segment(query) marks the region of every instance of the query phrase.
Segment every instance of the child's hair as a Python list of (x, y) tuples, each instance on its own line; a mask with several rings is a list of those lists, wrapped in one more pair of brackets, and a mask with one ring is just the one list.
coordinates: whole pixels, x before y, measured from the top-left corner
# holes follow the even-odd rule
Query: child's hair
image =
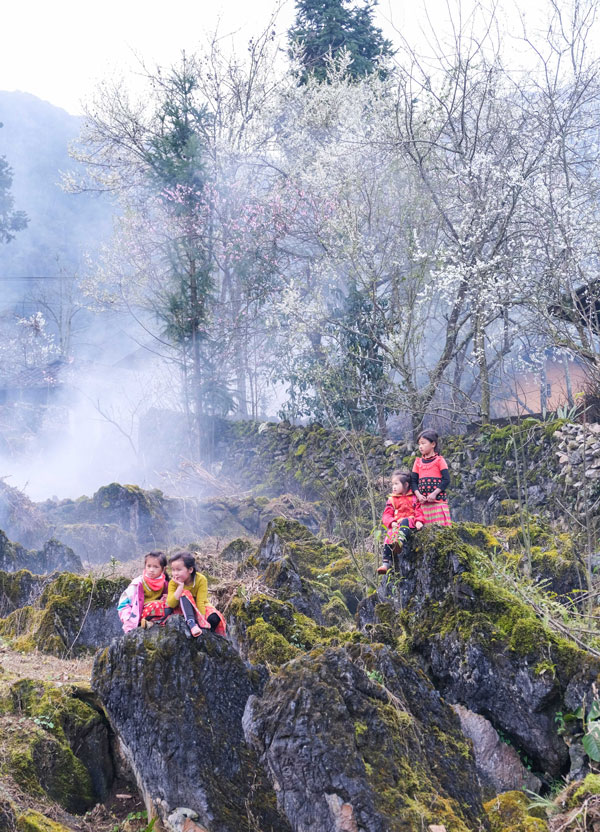
[(398, 469), (393, 471), (391, 475), (390, 480), (391, 481), (396, 478), (400, 480), (404, 485), (410, 485), (411, 479), (410, 473)]
[(146, 563), (148, 558), (152, 557), (156, 558), (159, 562), (163, 570), (163, 572), (167, 565), (167, 557), (163, 551), (149, 551), (144, 557), (144, 566)]
[(429, 441), (435, 444), (435, 449), (438, 453), (440, 444), (439, 440), (439, 436), (437, 432), (431, 429), (426, 429), (419, 434), (418, 439), (424, 438)]
[(171, 565), (178, 560), (182, 560), (187, 568), (192, 568), (191, 578), (195, 576), (197, 568), (194, 556), (189, 551), (181, 549), (183, 550), (176, 550), (169, 559), (169, 565)]

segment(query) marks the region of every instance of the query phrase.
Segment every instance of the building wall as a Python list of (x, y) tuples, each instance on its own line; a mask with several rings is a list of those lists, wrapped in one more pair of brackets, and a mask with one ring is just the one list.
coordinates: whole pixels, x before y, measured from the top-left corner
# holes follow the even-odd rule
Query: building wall
[[(532, 372), (518, 374), (512, 383), (517, 394), (503, 399), (496, 399), (493, 403), (494, 415), (498, 417), (527, 415), (528, 410), (536, 414), (541, 412), (541, 402), (540, 375)], [(560, 362), (548, 361), (546, 365), (546, 383), (547, 387), (546, 404), (546, 411), (555, 411), (560, 407), (568, 404), (567, 382), (564, 365)], [(572, 396), (585, 391), (589, 386), (590, 379), (585, 368), (581, 364), (569, 363)]]

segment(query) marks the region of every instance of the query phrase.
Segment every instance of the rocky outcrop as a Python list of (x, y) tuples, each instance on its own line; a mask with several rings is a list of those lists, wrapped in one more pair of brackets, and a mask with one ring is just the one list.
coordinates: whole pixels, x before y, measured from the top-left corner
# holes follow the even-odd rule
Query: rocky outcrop
[(175, 617), (163, 628), (133, 631), (115, 642), (97, 657), (93, 673), (93, 686), (102, 699), (110, 720), (130, 760), (143, 793), (165, 823), (177, 809), (187, 808), (196, 813), (200, 827), (212, 832), (249, 832), (258, 827), (264, 832), (289, 832), (290, 826), (276, 807), (275, 795), (260, 767), (255, 753), (245, 742), (242, 729), (242, 715), (249, 695), (261, 693), (261, 674), (246, 667), (236, 652), (227, 641), (211, 634), (191, 640), (181, 617)]
[(327, 830), (377, 832), (415, 831), (434, 823), (456, 831), (486, 828), (473, 760), (455, 716), (416, 667), (384, 647), (357, 646), (310, 653), (287, 664), (266, 685), (262, 695), (250, 698), (244, 718), (245, 737), (260, 755), (276, 791), (279, 804), (296, 832)]
[(99, 489), (91, 498), (83, 497), (76, 500), (49, 500), (34, 507), (56, 536), (70, 544), (82, 559), (95, 563), (107, 562), (112, 557), (125, 560), (144, 550), (172, 545), (185, 545), (208, 536), (223, 540), (241, 537), (262, 535), (272, 518), (283, 516), (300, 521), (314, 531), (318, 531), (322, 519), (318, 508), (295, 496), (283, 494), (275, 499), (263, 497), (214, 497), (206, 499), (168, 497), (158, 490), (145, 490), (136, 486), (113, 483)]
[(0, 767), (2, 778), (0, 789), (0, 831), (5, 832), (69, 832), (75, 822), (72, 813), (80, 814), (87, 811), (98, 801), (106, 798), (114, 779), (109, 726), (99, 704), (89, 690), (69, 685), (60, 686), (47, 682), (24, 679), (15, 682), (4, 682), (0, 687)]
[(363, 581), (356, 564), (344, 548), (328, 541), (319, 539), (298, 522), (279, 518), (269, 523), (255, 556), (249, 559), (250, 565), (258, 567), (262, 575), (262, 579), (276, 597), (290, 602), (301, 612), (322, 624), (334, 624), (349, 623), (363, 593)]
[(315, 591), (310, 581), (300, 575), (298, 556), (294, 557), (295, 546), (301, 541), (307, 543), (307, 530), (299, 524), (293, 524), (277, 521), (270, 522), (258, 550), (256, 561), (265, 583), (276, 597), (289, 601), (298, 611), (320, 623), (324, 624), (321, 608), (324, 599)]
[(118, 483), (112, 483), (99, 489), (91, 498), (83, 497), (77, 500), (46, 501), (37, 505), (46, 518), (56, 527), (85, 524), (106, 526), (114, 525), (131, 534), (138, 543), (151, 548), (158, 543), (165, 542), (168, 538), (169, 523), (166, 505), (167, 501), (162, 492), (155, 490), (148, 491), (134, 485), (122, 485)]
[(237, 538), (232, 541), (220, 552), (219, 556), (222, 560), (230, 562), (239, 562), (251, 556), (256, 551), (256, 545), (244, 538)]
[(128, 583), (127, 579), (112, 580), (104, 578), (81, 577), (67, 573), (63, 573), (47, 584), (33, 605), (20, 607), (0, 621), (0, 634), (11, 641), (14, 648), (24, 651), (36, 649), (61, 657), (77, 654), (104, 646), (122, 632), (116, 609), (118, 598)]
[(435, 686), (449, 702), (460, 704), (486, 717), (522, 752), (528, 755), (537, 770), (555, 778), (568, 770), (569, 758), (567, 747), (558, 732), (556, 714), (563, 709), (574, 710), (585, 699), (591, 701), (591, 685), (600, 671), (600, 662), (545, 627), (532, 610), (491, 577), (484, 577), (485, 568), (477, 568), (477, 553), (462, 543), (454, 529), (425, 528), (418, 536), (412, 549), (400, 561), (400, 571), (383, 584), (379, 593), (362, 605), (359, 615), (363, 630), (390, 624), (398, 617), (407, 634), (409, 647), (423, 662)]
[(60, 688), (50, 683), (21, 680), (4, 689), (0, 701), (0, 745), (3, 775), (33, 800), (37, 797), (54, 801), (69, 812), (82, 813), (107, 794), (114, 776), (110, 754), (108, 724), (100, 712), (78, 697), (76, 689), (69, 687)]
[(45, 587), (54, 580), (54, 576), (44, 576), (34, 575), (26, 570), (10, 573), (0, 571), (0, 618), (4, 618), (17, 609), (35, 604), (41, 595)]
[(73, 572), (83, 572), (81, 561), (69, 547), (52, 538), (45, 543), (41, 550), (34, 551), (26, 550), (21, 544), (10, 542), (4, 532), (0, 530), (0, 571), (11, 572), (26, 569), (38, 575), (47, 574), (51, 572), (66, 570)]
[[(103, 800), (107, 795), (115, 776), (110, 745), (109, 726), (101, 707), (89, 689), (85, 690), (74, 686), (58, 687), (51, 683), (24, 679), (11, 685), (1, 710), (5, 714), (13, 714), (31, 722), (70, 749), (89, 775), (93, 797), (97, 800)], [(66, 779), (68, 772), (63, 772)]]
[[(313, 832), (355, 830), (386, 832), (418, 832), (425, 823), (438, 823), (455, 832), (487, 828), (473, 759), (457, 718), (415, 664), (380, 645), (352, 644), (304, 653), (300, 647), (277, 667), (267, 682), (266, 672), (247, 667), (226, 641), (210, 634), (191, 640), (179, 616), (162, 628), (133, 631), (110, 645), (94, 662), (93, 684), (122, 743), (150, 809), (157, 812), (167, 830), (202, 829), (208, 832), (239, 832), (259, 828), (264, 832)], [(285, 616), (282, 602), (273, 601), (275, 613)]]

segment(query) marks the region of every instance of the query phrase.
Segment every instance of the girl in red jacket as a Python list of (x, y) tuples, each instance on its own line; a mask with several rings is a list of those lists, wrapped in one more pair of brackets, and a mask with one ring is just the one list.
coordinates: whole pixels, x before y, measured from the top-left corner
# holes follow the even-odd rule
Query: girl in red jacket
[(398, 552), (414, 530), (422, 528), (425, 520), (422, 507), (410, 488), (411, 476), (408, 472), (394, 471), (391, 477), (392, 492), (386, 504), (382, 518), (382, 522), (388, 531), (384, 541), (383, 560), (382, 565), (377, 569), (378, 574), (386, 574), (393, 564), (393, 554)]

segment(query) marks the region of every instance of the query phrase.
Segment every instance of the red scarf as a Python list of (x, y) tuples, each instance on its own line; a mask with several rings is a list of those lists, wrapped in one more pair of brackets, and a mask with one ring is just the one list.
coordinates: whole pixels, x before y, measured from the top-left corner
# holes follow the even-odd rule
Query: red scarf
[(164, 573), (156, 579), (152, 579), (147, 576), (144, 571), (143, 577), (143, 581), (147, 588), (154, 592), (159, 590), (163, 588), (164, 584)]

